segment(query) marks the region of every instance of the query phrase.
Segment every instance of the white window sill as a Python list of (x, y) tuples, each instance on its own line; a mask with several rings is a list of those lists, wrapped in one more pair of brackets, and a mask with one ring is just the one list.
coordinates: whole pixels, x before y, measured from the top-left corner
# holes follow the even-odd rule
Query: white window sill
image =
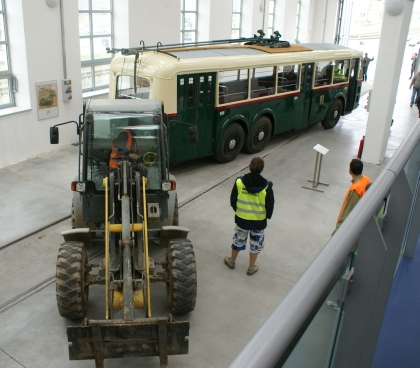
[(83, 95), (83, 99), (95, 97), (104, 95), (108, 95), (109, 93), (109, 88), (104, 89), (99, 90), (84, 92)]
[(0, 109), (0, 117), (19, 113), (32, 110), (31, 108), (25, 107), (21, 107), (13, 106), (15, 107), (11, 107)]

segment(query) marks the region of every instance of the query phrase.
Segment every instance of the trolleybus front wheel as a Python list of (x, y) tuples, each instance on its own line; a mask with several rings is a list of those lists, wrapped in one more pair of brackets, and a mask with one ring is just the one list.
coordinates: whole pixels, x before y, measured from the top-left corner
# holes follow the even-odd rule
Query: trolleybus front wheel
[(235, 159), (238, 155), (242, 148), (244, 144), (244, 139), (245, 135), (243, 130), (241, 126), (237, 123), (232, 123), (225, 131), (221, 139), (220, 149), (218, 153), (215, 153), (215, 159), (221, 163), (229, 162)]
[(255, 153), (259, 152), (263, 150), (270, 139), (272, 127), (271, 126), (271, 122), (269, 118), (264, 116), (257, 120), (247, 138), (244, 145), (244, 150), (249, 153)]
[(340, 99), (336, 99), (330, 107), (330, 108), (325, 119), (321, 122), (322, 126), (326, 129), (330, 129), (336, 126), (342, 114), (343, 109), (343, 105), (341, 100)]

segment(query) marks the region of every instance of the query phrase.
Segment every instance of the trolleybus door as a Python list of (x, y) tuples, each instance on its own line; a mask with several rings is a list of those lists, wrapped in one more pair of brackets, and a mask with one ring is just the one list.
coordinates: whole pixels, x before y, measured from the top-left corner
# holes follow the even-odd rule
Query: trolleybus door
[[(200, 74), (179, 75), (177, 81), (177, 116), (176, 120), (188, 123), (184, 124), (175, 122), (171, 124), (170, 133), (170, 162), (180, 162), (213, 153), (213, 138), (214, 90), (215, 73), (198, 73)], [(188, 136), (188, 130), (191, 125), (196, 126), (198, 133), (198, 142), (194, 144), (189, 143)]]
[(358, 81), (358, 77), (359, 65), (361, 60), (359, 58), (355, 58), (351, 60), (349, 80), (349, 84), (347, 98), (346, 107), (346, 111), (351, 111), (359, 106), (359, 102), (361, 91), (362, 83)]
[(302, 115), (297, 119), (296, 124), (296, 129), (301, 128), (307, 126), (310, 122), (310, 121), (312, 94), (313, 75), (314, 63), (309, 63), (305, 64), (302, 64), (301, 71), (301, 75), (300, 96), (299, 96), (301, 108)]

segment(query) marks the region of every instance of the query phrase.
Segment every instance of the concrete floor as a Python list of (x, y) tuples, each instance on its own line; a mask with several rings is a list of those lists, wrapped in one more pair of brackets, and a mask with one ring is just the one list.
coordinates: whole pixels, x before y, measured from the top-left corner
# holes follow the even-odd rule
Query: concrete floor
[[(252, 156), (243, 153), (233, 162), (221, 166), (209, 158), (176, 167), (172, 172), (177, 176), (181, 225), (191, 229), (189, 237), (194, 244), (198, 273), (198, 295), (196, 310), (183, 319), (191, 322), (189, 354), (184, 356), (170, 356), (169, 361), (171, 367), (226, 367), (286, 294), (322, 248), (331, 235), (342, 199), (350, 183), (347, 164), (356, 156), (360, 139), (365, 134), (367, 114), (363, 108), (366, 98), (365, 94), (358, 109), (340, 120), (338, 126), (331, 130), (324, 130), (319, 124), (306, 131), (283, 134), (272, 139), (264, 152), (266, 166), (263, 175), (274, 183), (275, 210), (266, 232), (266, 250), (258, 259), (260, 271), (250, 278), (246, 274), (248, 255), (245, 251), (238, 257), (236, 270), (229, 270), (223, 263), (223, 257), (230, 253), (230, 244), (233, 233), (233, 212), (229, 204), (229, 195), (236, 177), (247, 172), (246, 168)], [(68, 361), (66, 326), (75, 323), (60, 317), (57, 311), (53, 278), (58, 247), (61, 242), (60, 231), (69, 228), (70, 221), (66, 220), (2, 249), (0, 260), (0, 367), (10, 368), (25, 367), (94, 367), (94, 361)], [(0, 170), (0, 189), (3, 194), (0, 198), (0, 247), (53, 222), (69, 214), (72, 194), (68, 186), (77, 171), (77, 146), (68, 146), (57, 152), (46, 154)], [(409, 107), (410, 92), (404, 76), (399, 92), (386, 157), (390, 158), (418, 118), (418, 109)], [(323, 160), (321, 181), (331, 184), (321, 193), (301, 188), (313, 175), (316, 143), (330, 150)], [(100, 319), (104, 317), (103, 287), (93, 286), (90, 290), (88, 318)], [(167, 315), (165, 285), (154, 284), (152, 290), (152, 316)], [(105, 367), (158, 367), (158, 358), (106, 360)], [(365, 164), (365, 173), (373, 180), (377, 177), (387, 160), (380, 166)], [(158, 259), (165, 256), (160, 248), (152, 248), (152, 256)], [(31, 297), (18, 298), (30, 288), (34, 288)], [(373, 86), (369, 81), (363, 85), (363, 93)], [(7, 303), (15, 298), (15, 304)]]

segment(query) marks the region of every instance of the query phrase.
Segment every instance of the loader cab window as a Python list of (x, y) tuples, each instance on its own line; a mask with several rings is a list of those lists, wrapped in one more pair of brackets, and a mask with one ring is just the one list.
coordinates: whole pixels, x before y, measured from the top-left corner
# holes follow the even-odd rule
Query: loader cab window
[(115, 99), (148, 99), (150, 90), (150, 81), (148, 78), (139, 76), (140, 77), (136, 77), (137, 87), (135, 91), (134, 84), (134, 77), (127, 75), (121, 75), (117, 77), (116, 86), (116, 92)]
[(90, 126), (91, 131), (88, 152), (87, 178), (95, 183), (96, 190), (103, 190), (102, 180), (107, 174), (109, 170), (115, 169), (110, 167), (111, 161), (111, 151), (118, 152), (118, 156), (117, 160), (128, 159), (131, 152), (140, 157), (134, 162), (131, 160), (134, 170), (139, 170), (139, 163), (147, 168), (147, 178), (148, 180), (147, 189), (161, 189), (162, 169), (162, 158), (159, 149), (161, 146), (159, 133), (160, 129), (159, 125), (153, 121), (153, 114), (134, 114), (130, 115), (104, 114), (98, 113), (94, 115), (94, 121)]

